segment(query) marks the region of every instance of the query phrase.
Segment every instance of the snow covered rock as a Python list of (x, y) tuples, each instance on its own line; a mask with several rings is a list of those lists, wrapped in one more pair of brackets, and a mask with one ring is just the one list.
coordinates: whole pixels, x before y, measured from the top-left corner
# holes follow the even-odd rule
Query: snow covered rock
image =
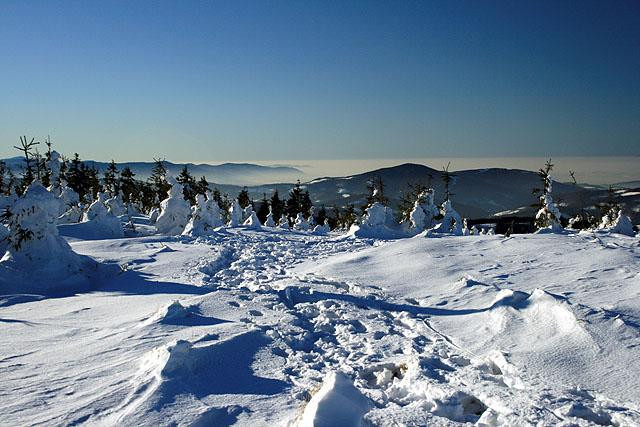
[(243, 223), (243, 216), (244, 212), (239, 203), (237, 199), (235, 199), (229, 210), (229, 220), (228, 227), (236, 227)]
[(162, 234), (177, 235), (182, 233), (188, 222), (191, 211), (189, 204), (184, 198), (182, 186), (172, 177), (167, 177), (167, 181), (171, 186), (168, 192), (168, 197), (161, 202), (161, 212), (156, 221), (156, 228), (158, 232)]
[(6, 252), (0, 261), (0, 293), (12, 293), (45, 292), (72, 287), (79, 281), (86, 282), (86, 272), (96, 267), (97, 263), (89, 258), (75, 253), (64, 239), (58, 235), (56, 224), (59, 207), (59, 200), (36, 180), (28, 188), (22, 197), (18, 198), (10, 210), (8, 244)]
[(87, 230), (88, 234), (87, 238), (95, 239), (98, 238), (120, 238), (124, 237), (124, 232), (120, 220), (108, 210), (105, 204), (104, 193), (98, 193), (96, 200), (91, 204), (83, 216), (82, 222), (86, 224), (83, 228)]
[(338, 372), (330, 372), (324, 379), (322, 387), (313, 396), (306, 406), (299, 424), (300, 427), (330, 427), (334, 426), (353, 427), (362, 426), (363, 416), (374, 407), (373, 403), (357, 389), (345, 374)]

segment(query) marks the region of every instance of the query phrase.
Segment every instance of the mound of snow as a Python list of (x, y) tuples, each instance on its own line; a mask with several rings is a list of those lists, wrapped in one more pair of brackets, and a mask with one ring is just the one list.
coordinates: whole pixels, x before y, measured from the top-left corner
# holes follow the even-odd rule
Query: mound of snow
[(362, 425), (363, 416), (374, 407), (373, 403), (357, 389), (346, 375), (340, 372), (330, 372), (324, 379), (322, 387), (313, 396), (306, 406), (299, 424), (300, 427), (318, 427), (349, 426), (358, 427)]

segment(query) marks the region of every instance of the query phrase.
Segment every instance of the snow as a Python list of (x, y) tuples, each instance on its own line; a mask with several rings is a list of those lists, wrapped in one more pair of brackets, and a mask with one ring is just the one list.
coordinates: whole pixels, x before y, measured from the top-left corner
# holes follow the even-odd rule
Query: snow
[(305, 408), (302, 419), (298, 425), (302, 427), (329, 427), (333, 426), (358, 427), (362, 425), (362, 417), (373, 408), (373, 403), (354, 386), (350, 378), (340, 372), (329, 372), (326, 377), (321, 388), (313, 396)]
[[(8, 272), (0, 261), (0, 276), (14, 281), (0, 281), (0, 379), (3, 385), (0, 412), (6, 425), (60, 424), (117, 425), (462, 425), (639, 425), (640, 393), (636, 380), (640, 370), (640, 247), (638, 238), (606, 231), (555, 234), (454, 236), (446, 233), (432, 239), (406, 238), (391, 241), (332, 233), (323, 235), (272, 228), (222, 228), (208, 235), (154, 235), (102, 240), (70, 239), (67, 248), (97, 266), (119, 266), (117, 274), (73, 272), (76, 281), (73, 293), (52, 295), (34, 285), (42, 270), (28, 278)], [(373, 211), (370, 226), (387, 227), (387, 214)], [(50, 200), (47, 190), (33, 190), (43, 201)]]

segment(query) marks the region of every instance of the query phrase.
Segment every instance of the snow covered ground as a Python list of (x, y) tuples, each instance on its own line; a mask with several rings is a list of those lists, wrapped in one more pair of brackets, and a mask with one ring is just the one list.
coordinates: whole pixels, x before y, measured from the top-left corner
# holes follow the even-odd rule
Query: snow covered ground
[(83, 293), (51, 296), (7, 295), (0, 297), (0, 417), (2, 425), (234, 425), (454, 425), (462, 422), (483, 425), (640, 425), (640, 250), (639, 238), (602, 234), (421, 237), (391, 241), (314, 235), (284, 229), (221, 229), (212, 236), (199, 238), (151, 236), (104, 240), (68, 239), (75, 252), (121, 266), (118, 272), (87, 284)]

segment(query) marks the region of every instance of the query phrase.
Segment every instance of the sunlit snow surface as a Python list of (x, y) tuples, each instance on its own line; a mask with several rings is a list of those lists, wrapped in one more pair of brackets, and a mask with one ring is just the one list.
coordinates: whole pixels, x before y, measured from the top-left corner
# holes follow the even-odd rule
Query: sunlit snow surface
[(99, 290), (68, 296), (13, 295), (0, 297), (0, 417), (2, 425), (46, 424), (135, 425), (333, 425), (339, 420), (352, 425), (454, 425), (467, 422), (483, 425), (583, 425), (604, 424), (636, 425), (640, 424), (640, 248), (638, 238), (602, 234), (441, 237), (386, 241), (325, 236), (265, 228), (259, 231), (237, 228), (198, 238), (155, 236), (106, 240), (71, 240), (72, 249), (104, 263), (119, 263), (123, 272), (86, 288)]

